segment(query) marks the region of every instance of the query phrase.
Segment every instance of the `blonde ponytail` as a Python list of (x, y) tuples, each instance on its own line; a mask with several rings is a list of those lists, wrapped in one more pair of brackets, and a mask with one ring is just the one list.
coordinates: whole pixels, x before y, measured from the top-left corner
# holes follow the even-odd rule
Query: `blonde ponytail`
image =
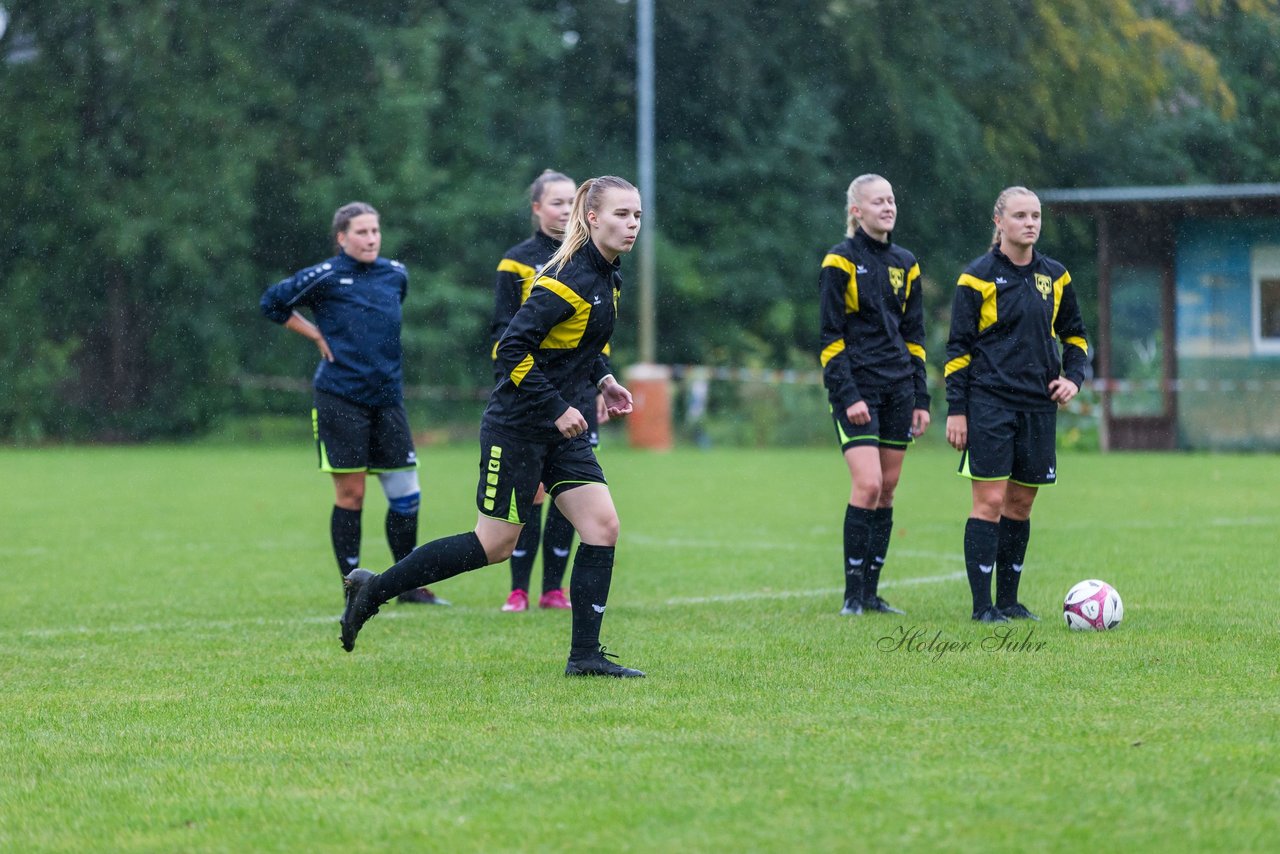
[(590, 225), (587, 215), (588, 211), (599, 211), (605, 191), (616, 188), (633, 191), (637, 189), (629, 182), (616, 176), (602, 176), (584, 181), (576, 190), (570, 215), (562, 243), (543, 268), (552, 275), (559, 275), (563, 268), (590, 238)]

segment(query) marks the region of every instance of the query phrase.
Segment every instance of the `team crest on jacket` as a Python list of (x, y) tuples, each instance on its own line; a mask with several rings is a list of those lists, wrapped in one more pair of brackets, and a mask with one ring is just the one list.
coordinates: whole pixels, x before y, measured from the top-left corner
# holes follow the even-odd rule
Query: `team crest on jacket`
[(1041, 293), (1043, 299), (1047, 300), (1052, 290), (1052, 282), (1048, 275), (1038, 273), (1034, 275), (1036, 289)]
[(904, 284), (905, 274), (905, 270), (901, 268), (897, 268), (889, 267), (888, 271), (890, 282), (896, 296), (899, 290), (901, 290)]

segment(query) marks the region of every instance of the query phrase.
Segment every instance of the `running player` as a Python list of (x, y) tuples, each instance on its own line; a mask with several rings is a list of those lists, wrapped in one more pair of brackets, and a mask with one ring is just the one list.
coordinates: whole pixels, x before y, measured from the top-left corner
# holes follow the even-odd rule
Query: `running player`
[[(571, 210), (575, 189), (574, 181), (562, 173), (547, 169), (537, 177), (529, 189), (532, 217), (537, 229), (531, 237), (508, 250), (498, 264), (495, 285), (495, 307), (491, 326), (492, 350), (497, 383), (502, 381), (502, 371), (497, 362), (497, 344), (518, 309), (529, 296), (535, 279), (560, 245)], [(523, 612), (528, 610), (533, 565), (541, 543), (543, 568), (542, 591), (537, 604), (543, 609), (569, 609), (571, 605), (562, 586), (575, 531), (553, 501), (547, 511), (544, 531), (541, 522), (545, 491), (540, 485), (530, 519), (525, 525), (510, 558), (511, 580), (510, 592), (501, 610), (507, 612)], [(608, 421), (602, 397), (591, 385), (585, 383), (582, 389), (570, 402), (581, 411), (589, 423), (588, 437), (593, 447), (598, 446), (598, 425)]]
[(551, 257), (499, 342), (497, 358), (504, 376), (491, 393), (480, 429), (480, 475), (477, 490), (478, 519), (474, 531), (428, 542), (380, 575), (358, 568), (346, 577), (347, 603), (340, 623), (343, 649), (353, 650), (357, 634), (383, 603), (400, 592), (508, 559), (533, 508), (533, 499), (541, 482), (581, 536), (572, 571), (572, 639), (565, 675), (644, 676), (642, 672), (610, 662), (598, 640), (612, 575), (619, 523), (610, 492), (587, 437), (588, 421), (570, 400), (585, 381), (601, 391), (612, 416), (631, 412), (632, 395), (608, 373), (601, 353), (613, 334), (621, 282), (619, 256), (632, 248), (640, 227), (641, 205), (638, 191), (624, 179), (609, 176), (588, 180), (578, 188), (563, 243)]

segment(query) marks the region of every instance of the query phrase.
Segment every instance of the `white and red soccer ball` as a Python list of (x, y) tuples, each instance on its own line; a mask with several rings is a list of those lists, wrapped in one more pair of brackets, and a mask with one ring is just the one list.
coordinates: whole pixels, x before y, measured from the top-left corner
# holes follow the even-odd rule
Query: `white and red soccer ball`
[(1116, 627), (1123, 620), (1123, 605), (1119, 595), (1113, 587), (1105, 582), (1094, 579), (1080, 581), (1067, 592), (1063, 607), (1064, 618), (1068, 627), (1074, 630), (1092, 630), (1101, 631)]

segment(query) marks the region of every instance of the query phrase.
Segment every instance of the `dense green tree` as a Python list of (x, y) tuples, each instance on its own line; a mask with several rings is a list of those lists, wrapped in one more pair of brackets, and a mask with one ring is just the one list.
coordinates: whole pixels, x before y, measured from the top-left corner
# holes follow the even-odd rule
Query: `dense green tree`
[[(410, 265), (413, 289), (406, 310), (406, 378), (413, 385), (483, 388), (489, 377), (485, 337), (495, 259), (529, 230), (522, 188), (545, 166), (582, 178), (611, 172), (634, 178), (634, 6), (625, 0), (437, 0), (170, 2), (166, 0), (0, 0), (10, 15), (0, 46), (0, 195), (5, 263), (0, 289), (0, 435), (140, 438), (198, 433), (229, 408), (262, 404), (236, 387), (246, 373), (307, 377), (315, 353), (260, 318), (256, 299), (266, 284), (329, 253), (328, 219), (336, 205), (358, 197), (384, 211), (387, 252)], [(658, 191), (649, 238), (658, 240), (660, 360), (803, 367), (813, 366), (816, 267), (823, 251), (843, 235), (844, 186), (859, 172), (878, 171), (893, 180), (903, 209), (898, 238), (923, 257), (935, 347), (944, 332), (950, 282), (961, 265), (985, 246), (989, 205), (1001, 187), (1274, 180), (1280, 171), (1279, 14), (1275, 0), (1030, 0), (930, 2), (923, 0), (748, 0), (739, 4), (686, 0), (657, 5)], [(1086, 234), (1059, 228), (1046, 237), (1071, 258), (1091, 255)], [(624, 363), (633, 351), (635, 304), (626, 294), (617, 345)]]

